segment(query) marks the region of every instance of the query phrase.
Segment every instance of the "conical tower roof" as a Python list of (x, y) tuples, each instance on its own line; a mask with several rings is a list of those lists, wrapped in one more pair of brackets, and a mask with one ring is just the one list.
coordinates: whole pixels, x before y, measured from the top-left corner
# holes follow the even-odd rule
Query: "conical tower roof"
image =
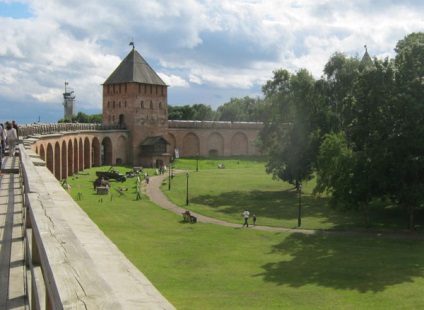
[(146, 84), (161, 85), (167, 86), (163, 81), (137, 51), (133, 48), (132, 50), (125, 58), (121, 63), (108, 78), (104, 83), (105, 85), (110, 84), (126, 83), (133, 82)]
[(367, 46), (365, 44), (364, 49), (365, 47), (365, 52), (361, 60), (361, 67), (364, 68), (368, 67), (372, 67), (374, 64), (367, 50)]

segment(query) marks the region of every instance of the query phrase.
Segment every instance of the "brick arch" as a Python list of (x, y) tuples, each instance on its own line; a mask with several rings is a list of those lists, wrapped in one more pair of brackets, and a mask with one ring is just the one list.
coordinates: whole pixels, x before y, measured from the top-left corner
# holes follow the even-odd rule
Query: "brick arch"
[(81, 137), (80, 136), (78, 143), (78, 171), (83, 171), (84, 167), (83, 147), (83, 141)]
[(90, 141), (88, 137), (87, 136), (84, 140), (84, 164), (83, 169), (90, 168), (91, 168), (91, 145)]
[(46, 152), (43, 144), (41, 144), (39, 148), (39, 153), (37, 154), (39, 154), (41, 159), (46, 162), (46, 155), (45, 151)]
[(248, 140), (247, 136), (243, 133), (241, 132), (237, 132), (239, 133), (234, 134), (232, 138), (231, 139), (231, 155), (248, 155)]
[(209, 136), (208, 135), (206, 148), (209, 155), (220, 156), (224, 156), (224, 140), (223, 135), (217, 132), (212, 132)]
[(183, 139), (182, 149), (180, 151), (180, 156), (185, 157), (190, 156), (194, 156), (199, 153), (199, 149), (200, 141), (198, 136), (194, 133), (190, 132), (191, 133), (186, 134)]
[(101, 165), (101, 148), (99, 139), (96, 137), (94, 137), (92, 141), (92, 166), (100, 167)]
[(60, 180), (61, 178), (61, 156), (60, 145), (58, 141), (56, 141), (56, 142), (54, 145), (54, 156), (53, 163), (54, 161), (53, 173), (56, 178), (56, 179)]
[(172, 154), (172, 156), (173, 156), (175, 148), (177, 147), (176, 138), (172, 133), (168, 133), (168, 142), (170, 142), (170, 145), (168, 147), (168, 153)]
[(127, 146), (128, 142), (126, 137), (122, 135), (118, 137), (117, 141), (116, 148), (114, 148), (116, 155), (115, 153), (115, 158), (116, 164), (122, 164), (127, 162), (126, 154), (127, 152)]
[(54, 155), (53, 148), (52, 144), (48, 143), (47, 147), (46, 158), (46, 163), (47, 167), (51, 172), (53, 175), (54, 171)]
[(111, 140), (109, 137), (105, 137), (102, 141), (102, 145), (103, 155), (102, 164), (105, 165), (113, 165), (112, 159), (113, 157), (112, 141)]
[(79, 156), (78, 155), (79, 151), (78, 146), (78, 142), (77, 138), (74, 138), (74, 142), (73, 145), (74, 149), (73, 156), (73, 161), (74, 165), (73, 174), (78, 173), (79, 169), (79, 159), (78, 161)]
[(67, 151), (68, 149), (67, 160), (67, 166), (68, 164), (67, 170), (68, 172), (68, 176), (70, 176), (74, 174), (74, 169), (73, 160), (74, 156), (73, 155), (74, 150), (73, 146), (72, 139), (70, 139), (68, 140), (68, 144)]
[(68, 175), (67, 169), (68, 165), (67, 160), (67, 148), (66, 141), (62, 141), (61, 150), (61, 177), (62, 179), (66, 179)]

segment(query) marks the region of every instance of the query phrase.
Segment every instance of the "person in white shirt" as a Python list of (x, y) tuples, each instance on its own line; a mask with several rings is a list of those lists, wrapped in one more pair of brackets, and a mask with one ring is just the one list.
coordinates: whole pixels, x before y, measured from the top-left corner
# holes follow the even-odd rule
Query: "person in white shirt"
[(244, 221), (243, 227), (249, 227), (248, 221), (249, 217), (250, 214), (248, 210), (245, 210), (243, 213), (244, 218), (245, 222)]
[(8, 123), (7, 124), (6, 128), (7, 130), (7, 136), (6, 140), (9, 147), (9, 156), (14, 156), (15, 154), (15, 149), (18, 138), (16, 129), (12, 127), (12, 124)]

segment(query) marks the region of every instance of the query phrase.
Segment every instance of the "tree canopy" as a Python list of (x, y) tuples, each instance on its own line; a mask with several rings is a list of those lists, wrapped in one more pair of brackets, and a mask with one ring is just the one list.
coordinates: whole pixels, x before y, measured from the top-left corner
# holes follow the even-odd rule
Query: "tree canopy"
[(273, 78), (263, 86), (264, 104), (267, 112), (263, 129), (259, 135), (259, 147), (268, 155), (267, 172), (282, 180), (294, 183), (310, 179), (313, 175), (317, 176), (316, 195), (328, 191), (334, 204), (363, 209), (368, 214), (369, 203), (375, 199), (390, 199), (397, 206), (406, 209), (409, 216), (408, 227), (414, 229), (414, 211), (423, 206), (424, 178), (424, 76), (424, 33), (413, 33), (399, 41), (395, 48), (396, 59), (370, 59), (367, 51), (362, 60), (339, 53), (332, 55), (324, 68), (322, 78), (315, 80), (305, 68), (293, 74), (283, 69), (275, 71)]

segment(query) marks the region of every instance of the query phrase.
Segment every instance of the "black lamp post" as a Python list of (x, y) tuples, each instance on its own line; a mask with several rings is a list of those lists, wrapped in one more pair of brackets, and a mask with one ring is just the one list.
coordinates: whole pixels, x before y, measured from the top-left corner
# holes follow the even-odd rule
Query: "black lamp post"
[(186, 204), (188, 207), (189, 203), (189, 195), (188, 197), (189, 190), (189, 173), (186, 173), (187, 184), (186, 197)]
[(198, 172), (198, 168), (199, 158), (199, 153), (197, 153), (197, 159), (196, 168), (196, 172)]
[(168, 170), (168, 175), (169, 181), (168, 186), (168, 190), (171, 190), (171, 165), (169, 165)]
[(298, 189), (298, 196), (299, 200), (298, 205), (299, 203), (298, 209), (299, 207), (298, 214), (298, 227), (302, 226), (301, 225), (301, 196), (302, 186), (299, 182)]

